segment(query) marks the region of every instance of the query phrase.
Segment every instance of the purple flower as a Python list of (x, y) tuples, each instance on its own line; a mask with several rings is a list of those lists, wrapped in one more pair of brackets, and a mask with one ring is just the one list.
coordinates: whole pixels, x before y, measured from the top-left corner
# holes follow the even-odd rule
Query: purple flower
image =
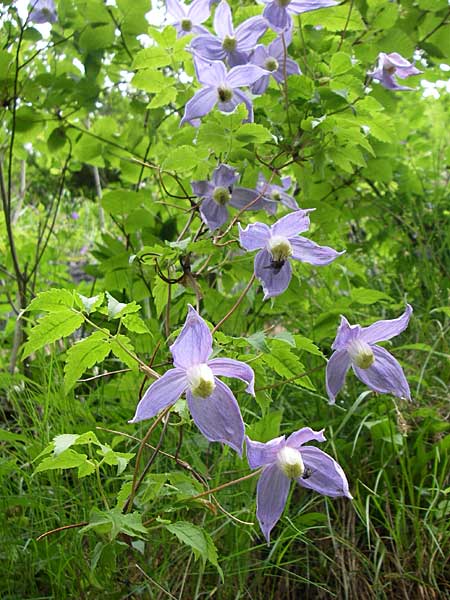
[(253, 121), (253, 107), (250, 99), (238, 88), (251, 85), (266, 72), (255, 65), (245, 65), (233, 67), (227, 74), (225, 65), (221, 61), (208, 62), (194, 56), (194, 62), (198, 79), (204, 86), (201, 90), (197, 91), (193, 97), (188, 101), (185, 107), (185, 112), (180, 124), (188, 123), (192, 124), (192, 121), (209, 113), (217, 103), (221, 111), (228, 113), (233, 111), (240, 103), (244, 103), (247, 108), (248, 114), (247, 122)]
[(222, 376), (240, 379), (247, 383), (246, 391), (254, 396), (254, 372), (249, 366), (238, 360), (223, 358), (208, 359), (212, 352), (212, 336), (207, 324), (190, 304), (186, 321), (177, 339), (170, 347), (173, 358), (174, 368), (166, 372), (162, 377), (151, 384), (138, 404), (134, 418), (129, 423), (135, 423), (153, 417), (163, 409), (172, 405), (186, 392), (187, 404), (195, 423), (205, 437), (211, 441), (219, 441), (229, 445), (241, 455), (244, 436), (244, 425), (237, 401), (229, 388), (216, 377)]
[(411, 63), (405, 59), (399, 54), (394, 52), (394, 53), (387, 54), (382, 52), (378, 56), (378, 63), (376, 68), (374, 71), (368, 72), (368, 75), (379, 82), (385, 88), (393, 90), (411, 90), (415, 89), (398, 84), (395, 78), (396, 77), (403, 79), (423, 72), (418, 69)]
[(188, 6), (177, 0), (166, 0), (166, 6), (169, 14), (177, 20), (173, 24), (177, 31), (177, 36), (181, 37), (191, 33), (197, 34), (208, 33), (208, 30), (200, 24), (208, 19), (210, 12), (209, 0), (195, 0)]
[(77, 211), (73, 211), (71, 214), (71, 218), (75, 220), (78, 220), (79, 218), (79, 213)]
[(212, 231), (222, 226), (228, 219), (228, 211), (227, 204), (241, 210), (251, 202), (254, 203), (246, 210), (254, 210), (265, 209), (270, 212), (274, 203), (266, 200), (255, 190), (241, 187), (233, 187), (238, 178), (236, 170), (229, 166), (221, 163), (214, 171), (212, 176), (211, 181), (196, 181), (191, 183), (192, 189), (197, 196), (203, 199), (200, 209), (200, 213), (203, 221), (209, 228)]
[(57, 15), (54, 0), (38, 0), (30, 2), (31, 11), (29, 16), (29, 20), (35, 23), (41, 24), (46, 22), (53, 23), (57, 21)]
[(283, 31), (292, 25), (291, 14), (299, 14), (318, 9), (334, 6), (338, 3), (333, 0), (264, 0), (267, 4), (262, 15), (269, 21), (271, 28), (275, 31)]
[(257, 517), (266, 540), (270, 542), (270, 532), (279, 519), (284, 509), (290, 486), (290, 480), (295, 479), (301, 486), (331, 497), (338, 497), (343, 496), (352, 499), (346, 477), (340, 465), (330, 456), (314, 446), (304, 446), (305, 442), (312, 441), (322, 442), (326, 440), (323, 431), (316, 432), (307, 426), (291, 434), (286, 440), (284, 435), (265, 443), (255, 442), (246, 437), (247, 457), (249, 464), (252, 469), (263, 467), (257, 486)]
[(227, 59), (230, 66), (242, 65), (248, 63), (248, 54), (254, 47), (260, 37), (264, 34), (268, 27), (268, 23), (263, 17), (259, 16), (249, 18), (234, 30), (232, 20), (231, 10), (226, 0), (222, 0), (216, 10), (214, 17), (214, 28), (218, 36), (216, 37), (209, 33), (201, 35), (192, 41), (191, 48), (198, 55), (207, 60), (223, 60)]
[(312, 209), (296, 211), (282, 218), (270, 227), (262, 223), (249, 224), (244, 230), (239, 226), (240, 245), (248, 251), (260, 249), (255, 258), (255, 274), (262, 283), (264, 292), (264, 299), (279, 295), (287, 289), (292, 275), (292, 270), (289, 260), (290, 258), (315, 265), (326, 265), (330, 263), (343, 253), (326, 246), (320, 246), (308, 239), (297, 235), (309, 229), (310, 223), (308, 214)]
[[(299, 206), (294, 198), (286, 192), (291, 186), (291, 177), (285, 177), (281, 178), (281, 186), (273, 184), (269, 184), (261, 172), (258, 177), (257, 190), (266, 199), (276, 203), (280, 202), (291, 210), (299, 210)], [(274, 207), (277, 208), (277, 203)]]
[(326, 385), (330, 403), (334, 404), (336, 396), (344, 384), (346, 373), (351, 366), (357, 377), (371, 389), (380, 393), (390, 393), (400, 398), (411, 399), (409, 386), (402, 369), (397, 360), (386, 350), (375, 343), (388, 340), (404, 331), (408, 325), (413, 309), (408, 304), (405, 311), (398, 319), (388, 320), (380, 320), (367, 327), (362, 327), (358, 325), (350, 325), (345, 317), (341, 316), (341, 322), (335, 339), (332, 345), (333, 353), (328, 362), (326, 372)]
[[(271, 75), (277, 83), (281, 84), (284, 80), (285, 75), (301, 74), (300, 69), (295, 61), (285, 56), (285, 51), (283, 41), (281, 36), (269, 44), (267, 48), (261, 45), (257, 46), (251, 56), (251, 63), (255, 64), (269, 72), (255, 82), (251, 88), (252, 93), (259, 95), (264, 93), (269, 84)], [(286, 31), (285, 36), (285, 43), (286, 48), (290, 42), (291, 36), (289, 31), (289, 38)]]

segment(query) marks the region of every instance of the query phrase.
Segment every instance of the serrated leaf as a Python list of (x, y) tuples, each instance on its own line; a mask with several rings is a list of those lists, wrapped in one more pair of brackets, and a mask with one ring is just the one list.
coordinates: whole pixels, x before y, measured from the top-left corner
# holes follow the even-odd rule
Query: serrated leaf
[(205, 530), (188, 522), (180, 521), (179, 522), (166, 525), (166, 529), (175, 535), (183, 543), (191, 547), (196, 558), (201, 557), (205, 562), (207, 560), (219, 569), (217, 550), (211, 537)]
[(77, 434), (62, 434), (56, 436), (53, 440), (54, 444), (54, 448), (53, 453), (56, 456), (60, 454), (64, 451), (72, 446), (80, 436)]
[(273, 139), (273, 137), (269, 130), (263, 126), (259, 124), (253, 123), (245, 123), (239, 127), (235, 135), (238, 140), (246, 144), (249, 143), (256, 143), (260, 144)]
[(63, 308), (57, 312), (50, 313), (43, 317), (34, 328), (30, 331), (28, 340), (24, 347), (23, 354), (24, 359), (32, 353), (46, 345), (71, 334), (82, 325), (84, 321), (83, 316), (67, 308)]
[(95, 529), (102, 533), (108, 533), (111, 540), (116, 538), (119, 533), (125, 533), (132, 537), (137, 537), (142, 538), (148, 533), (146, 528), (142, 524), (142, 518), (140, 514), (136, 512), (123, 514), (119, 509), (115, 508), (108, 511), (101, 511), (97, 509), (93, 509), (90, 516), (90, 523), (79, 531), (85, 532), (91, 529)]
[(122, 322), (125, 327), (130, 331), (140, 334), (151, 334), (147, 326), (141, 317), (136, 314), (128, 314), (123, 317)]
[(93, 367), (94, 365), (103, 361), (109, 353), (111, 349), (108, 340), (108, 335), (100, 331), (96, 331), (90, 336), (74, 344), (67, 352), (66, 363), (64, 369), (64, 383), (66, 393), (74, 386), (76, 382), (85, 371)]
[(96, 309), (100, 307), (103, 301), (104, 296), (103, 292), (93, 297), (86, 297), (79, 293), (77, 294), (81, 304), (80, 308), (84, 309), (84, 311), (88, 315), (95, 311)]
[(71, 449), (67, 449), (56, 456), (51, 456), (46, 458), (39, 464), (35, 470), (35, 473), (57, 469), (68, 469), (78, 467), (88, 460), (87, 454), (80, 454)]
[(49, 312), (63, 309), (65, 307), (70, 309), (73, 305), (73, 301), (74, 299), (72, 291), (64, 289), (57, 289), (53, 288), (46, 291), (39, 293), (30, 303), (27, 308), (28, 311), (41, 310)]
[(124, 335), (120, 334), (110, 340), (110, 348), (114, 355), (118, 358), (132, 370), (138, 370), (139, 366), (138, 362), (128, 353), (135, 354), (134, 348), (129, 338)]
[(113, 296), (106, 292), (107, 301), (107, 305), (108, 315), (109, 319), (114, 319), (122, 317), (128, 314), (137, 312), (140, 310), (140, 306), (134, 301), (130, 303), (122, 303), (116, 300)]
[(364, 288), (356, 288), (351, 291), (351, 297), (352, 301), (358, 304), (368, 305), (373, 304), (380, 301), (394, 301), (391, 297), (385, 293), (380, 291)]

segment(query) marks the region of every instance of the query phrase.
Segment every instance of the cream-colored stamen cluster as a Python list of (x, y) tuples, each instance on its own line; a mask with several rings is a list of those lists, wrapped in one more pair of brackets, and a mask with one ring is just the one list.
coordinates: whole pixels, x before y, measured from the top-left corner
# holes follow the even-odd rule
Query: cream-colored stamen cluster
[(279, 467), (286, 476), (290, 478), (297, 478), (302, 476), (305, 470), (305, 468), (301, 454), (297, 449), (287, 446), (286, 446), (280, 450), (277, 455), (277, 462)]
[(273, 236), (270, 240), (268, 246), (274, 261), (281, 261), (285, 260), (291, 256), (293, 252), (292, 247), (288, 239), (282, 236)]
[(210, 367), (206, 364), (202, 363), (189, 368), (187, 371), (187, 376), (189, 388), (192, 394), (197, 397), (206, 398), (210, 396), (214, 390), (216, 386), (213, 373)]
[(220, 186), (215, 188), (212, 194), (212, 197), (215, 202), (221, 205), (224, 205), (228, 203), (231, 198), (231, 195), (228, 189)]
[(375, 359), (373, 351), (371, 347), (367, 343), (359, 339), (357, 339), (351, 342), (347, 350), (353, 363), (358, 367), (363, 369), (367, 369), (374, 363)]

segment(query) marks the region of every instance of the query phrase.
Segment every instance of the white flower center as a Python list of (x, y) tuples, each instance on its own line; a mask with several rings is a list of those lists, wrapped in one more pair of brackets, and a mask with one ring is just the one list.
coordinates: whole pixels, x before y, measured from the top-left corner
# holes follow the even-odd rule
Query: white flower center
[(218, 97), (221, 102), (228, 102), (232, 99), (233, 95), (233, 90), (230, 88), (222, 85), (217, 88)]
[(288, 239), (283, 236), (276, 236), (271, 237), (268, 246), (270, 252), (271, 252), (273, 260), (277, 262), (285, 260), (291, 256), (293, 252), (292, 247)]
[(371, 347), (367, 343), (360, 339), (356, 339), (349, 344), (348, 351), (351, 359), (356, 366), (360, 368), (365, 369), (369, 368), (374, 363), (375, 359), (373, 351)]
[(272, 72), (277, 71), (279, 67), (279, 64), (277, 60), (273, 57), (268, 57), (265, 62), (264, 64), (264, 68), (269, 71)]
[(189, 388), (192, 394), (197, 397), (206, 398), (210, 396), (214, 390), (216, 386), (213, 373), (209, 366), (204, 363), (199, 364), (191, 367), (187, 370), (187, 376)]
[(277, 453), (277, 462), (279, 467), (286, 476), (290, 478), (297, 478), (302, 476), (305, 471), (305, 467), (300, 452), (296, 449), (286, 446)]

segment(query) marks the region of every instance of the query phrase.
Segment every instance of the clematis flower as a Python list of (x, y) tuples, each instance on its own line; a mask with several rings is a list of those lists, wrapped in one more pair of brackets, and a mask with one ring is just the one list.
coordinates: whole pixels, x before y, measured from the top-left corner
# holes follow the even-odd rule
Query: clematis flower
[(37, 0), (30, 2), (30, 6), (31, 10), (29, 17), (29, 21), (39, 24), (46, 23), (53, 23), (57, 21), (57, 15), (54, 0)]
[(376, 69), (367, 74), (377, 81), (387, 89), (399, 91), (411, 90), (415, 89), (398, 84), (395, 77), (403, 78), (423, 73), (411, 63), (405, 59), (399, 54), (394, 52), (389, 54), (381, 52), (378, 57), (378, 63)]
[(254, 210), (265, 209), (270, 212), (276, 207), (272, 201), (262, 198), (256, 190), (240, 187), (234, 187), (234, 183), (237, 181), (238, 177), (236, 170), (229, 166), (221, 163), (214, 171), (212, 176), (211, 181), (196, 181), (191, 183), (192, 188), (196, 196), (202, 198), (200, 209), (201, 218), (208, 227), (212, 231), (222, 226), (228, 219), (229, 215), (227, 205), (242, 209), (253, 201), (253, 204), (246, 210)]
[(343, 496), (352, 499), (346, 477), (340, 465), (330, 456), (318, 448), (303, 445), (307, 442), (312, 441), (322, 442), (326, 440), (323, 431), (315, 432), (308, 426), (293, 433), (286, 439), (284, 435), (265, 443), (253, 441), (246, 437), (247, 457), (249, 464), (252, 469), (263, 467), (262, 473), (257, 483), (257, 517), (266, 540), (270, 542), (270, 533), (280, 517), (285, 506), (290, 486), (290, 480), (293, 479), (303, 487), (331, 497), (338, 497)]
[(246, 391), (254, 396), (254, 372), (250, 367), (241, 361), (225, 358), (209, 359), (212, 352), (212, 336), (207, 324), (190, 304), (186, 321), (178, 337), (170, 347), (173, 358), (174, 368), (169, 370), (160, 378), (151, 384), (138, 404), (135, 415), (129, 423), (135, 423), (153, 417), (165, 408), (174, 404), (182, 394), (186, 393), (187, 404), (195, 423), (205, 437), (210, 441), (219, 441), (228, 445), (241, 455), (244, 436), (244, 425), (238, 404), (231, 390), (216, 376), (222, 376), (240, 379), (247, 383)]
[[(281, 186), (269, 183), (268, 182), (262, 173), (260, 173), (258, 178), (257, 189), (260, 194), (262, 194), (265, 199), (270, 200), (276, 203), (280, 202), (285, 206), (291, 210), (299, 210), (299, 207), (295, 199), (286, 192), (291, 186), (291, 177), (285, 177), (281, 178)], [(277, 203), (275, 207), (277, 207)]]
[(210, 112), (216, 104), (221, 111), (228, 113), (233, 111), (239, 104), (244, 103), (248, 112), (248, 118), (244, 121), (253, 122), (253, 108), (251, 100), (239, 88), (251, 85), (266, 72), (256, 65), (244, 65), (233, 67), (227, 72), (224, 64), (219, 61), (209, 62), (194, 56), (194, 63), (198, 79), (204, 86), (201, 90), (197, 91), (193, 97), (188, 101), (185, 107), (185, 112), (180, 124), (190, 123)]
[(248, 56), (260, 37), (265, 33), (268, 27), (267, 21), (262, 16), (256, 16), (248, 19), (238, 26), (235, 31), (233, 26), (231, 9), (226, 0), (222, 0), (215, 11), (214, 20), (213, 24), (217, 37), (209, 33), (199, 36), (191, 42), (191, 48), (196, 54), (207, 60), (227, 60), (231, 67), (248, 63)]
[(291, 14), (299, 14), (310, 11), (337, 5), (334, 0), (264, 0), (266, 4), (263, 15), (269, 22), (272, 29), (279, 32), (283, 31), (292, 26)]
[(308, 239), (297, 235), (308, 230), (310, 225), (308, 213), (315, 209), (297, 210), (282, 218), (270, 227), (262, 223), (249, 224), (244, 230), (239, 226), (240, 245), (248, 251), (260, 249), (255, 258), (254, 268), (256, 277), (261, 281), (265, 295), (264, 299), (279, 295), (287, 289), (292, 276), (292, 270), (289, 259), (293, 259), (319, 266), (326, 265), (330, 263), (343, 253), (326, 246), (320, 246)]
[(371, 389), (380, 393), (390, 393), (400, 398), (411, 399), (409, 386), (402, 369), (398, 362), (387, 350), (377, 345), (377, 342), (389, 340), (404, 331), (408, 325), (413, 309), (408, 303), (405, 311), (399, 318), (391, 320), (380, 320), (367, 327), (349, 324), (346, 318), (342, 316), (335, 340), (332, 345), (334, 352), (328, 362), (326, 372), (326, 385), (330, 404), (334, 404), (336, 396), (344, 384), (346, 373), (351, 366), (357, 377)]
[(295, 61), (288, 57), (285, 58), (285, 46), (287, 47), (291, 40), (291, 30), (283, 35), (285, 35), (284, 45), (282, 38), (278, 37), (266, 47), (262, 45), (258, 45), (253, 52), (250, 59), (251, 63), (255, 64), (269, 72), (255, 82), (251, 87), (252, 93), (259, 95), (264, 93), (268, 87), (271, 75), (279, 85), (284, 81), (285, 75), (301, 74), (301, 70)]
[(176, 20), (173, 24), (177, 31), (177, 37), (182, 37), (191, 33), (198, 34), (208, 33), (208, 29), (200, 25), (209, 18), (210, 12), (209, 0), (195, 0), (188, 6), (177, 0), (166, 0), (166, 4), (167, 12)]

